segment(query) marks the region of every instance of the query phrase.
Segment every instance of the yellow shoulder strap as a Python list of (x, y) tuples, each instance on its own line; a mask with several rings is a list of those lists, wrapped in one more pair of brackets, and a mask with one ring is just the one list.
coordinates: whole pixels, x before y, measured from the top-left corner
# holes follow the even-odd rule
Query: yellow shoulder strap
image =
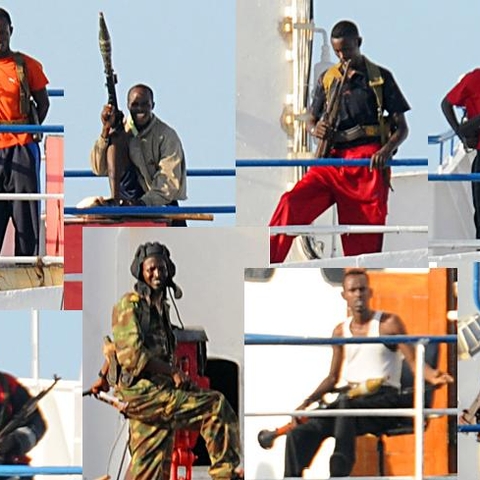
[(325, 73), (323, 77), (322, 82), (322, 83), (328, 99), (328, 94), (330, 90), (330, 88), (336, 78), (340, 80), (342, 77), (342, 73), (340, 69), (341, 65), (340, 61), (339, 63), (329, 68)]
[(26, 68), (25, 61), (23, 55), (19, 52), (13, 52), (13, 57), (15, 62), (17, 74), (18, 79), (20, 87), (20, 113), (25, 116), (29, 114), (30, 110), (30, 89), (28, 83), (26, 72)]
[(368, 75), (369, 85), (372, 89), (375, 95), (377, 104), (377, 115), (378, 121), (380, 128), (381, 144), (383, 145), (386, 143), (388, 134), (387, 130), (387, 126), (383, 114), (383, 88), (384, 80), (381, 74), (379, 67), (368, 59), (369, 58), (364, 57), (364, 59)]

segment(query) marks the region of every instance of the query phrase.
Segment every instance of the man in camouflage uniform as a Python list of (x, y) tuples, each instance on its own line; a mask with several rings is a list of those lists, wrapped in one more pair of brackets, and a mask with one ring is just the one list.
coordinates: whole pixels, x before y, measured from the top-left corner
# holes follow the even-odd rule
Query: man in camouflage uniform
[(129, 405), (124, 412), (129, 419), (129, 447), (131, 455), (130, 478), (137, 480), (169, 480), (171, 459), (176, 429), (198, 427), (205, 441), (211, 462), (209, 473), (214, 480), (239, 479), (235, 469), (240, 461), (240, 446), (238, 420), (230, 405), (220, 392), (198, 388), (190, 383), (188, 378), (174, 363), (175, 338), (169, 316), (169, 305), (166, 298), (168, 288), (172, 288), (178, 299), (183, 293), (173, 281), (175, 266), (166, 247), (158, 243), (147, 243), (138, 247), (130, 271), (136, 279), (135, 292), (125, 294), (113, 309), (112, 322), (115, 354), (107, 359), (100, 372), (100, 378), (92, 387), (92, 391), (108, 390), (107, 373), (110, 384), (114, 383), (115, 395)]
[[(7, 465), (15, 464), (28, 465), (30, 460), (26, 455), (38, 442), (43, 436), (46, 430), (46, 423), (38, 407), (25, 421), (10, 433), (0, 438), (0, 464)], [(24, 387), (12, 376), (4, 372), (0, 372), (0, 432), (8, 425), (10, 421), (32, 397), (25, 387)], [(14, 480), (20, 477), (0, 476), (0, 480)], [(34, 477), (22, 477), (28, 480), (32, 480)]]

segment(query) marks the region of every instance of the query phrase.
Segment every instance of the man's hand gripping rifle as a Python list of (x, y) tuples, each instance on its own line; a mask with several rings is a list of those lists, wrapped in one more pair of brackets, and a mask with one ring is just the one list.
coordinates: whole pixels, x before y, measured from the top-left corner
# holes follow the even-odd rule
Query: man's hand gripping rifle
[(350, 60), (348, 60), (344, 65), (344, 70), (341, 78), (336, 78), (333, 82), (329, 90), (326, 104), (325, 111), (320, 120), (320, 123), (324, 124), (326, 128), (323, 136), (318, 143), (315, 155), (316, 158), (324, 158), (328, 156), (332, 147), (334, 135), (338, 126), (338, 117), (342, 92), (344, 84), (349, 72)]
[(39, 401), (53, 389), (56, 384), (61, 378), (55, 375), (53, 382), (49, 387), (39, 392), (35, 397), (30, 398), (0, 431), (0, 444), (12, 433), (17, 429), (27, 424), (32, 416), (37, 410)]
[[(341, 395), (345, 395), (349, 398), (353, 398), (362, 395), (369, 395), (377, 392), (382, 385), (385, 379), (383, 378), (377, 378), (373, 379), (369, 379), (356, 385), (348, 385), (341, 387), (336, 387), (327, 393), (337, 393)], [(272, 431), (266, 430), (260, 431), (257, 438), (261, 448), (268, 449), (272, 448), (275, 439), (280, 436), (288, 433), (299, 423), (304, 423), (307, 419), (307, 417), (297, 417), (297, 421), (292, 421)], [(323, 399), (318, 401), (320, 408), (326, 408), (327, 404)]]

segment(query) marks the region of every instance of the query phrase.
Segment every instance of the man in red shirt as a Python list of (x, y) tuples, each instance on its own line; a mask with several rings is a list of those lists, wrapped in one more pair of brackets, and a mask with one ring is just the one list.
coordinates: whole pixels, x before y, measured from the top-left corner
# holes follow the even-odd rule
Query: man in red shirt
[[(408, 129), (404, 114), (410, 108), (389, 70), (372, 63), (361, 54), (360, 49), (362, 42), (357, 26), (349, 21), (340, 21), (333, 27), (331, 35), (332, 48), (341, 62), (327, 71), (319, 78), (310, 110), (310, 134), (321, 140), (333, 134), (332, 148), (328, 156), (350, 159), (370, 158), (372, 167), (344, 167), (322, 166), (310, 168), (293, 189), (282, 196), (270, 222), (270, 226), (309, 224), (332, 205), (337, 204), (339, 224), (352, 224), (385, 225), (389, 184), (389, 170), (385, 168), (385, 163), (407, 137)], [(343, 252), (348, 256), (382, 251), (383, 234), (342, 235)], [(338, 119), (338, 124), (329, 129), (322, 117), (330, 100), (328, 79), (342, 74), (348, 61), (350, 66), (341, 92)], [(270, 263), (284, 262), (294, 238), (286, 235), (275, 235), (270, 238)], [(386, 111), (389, 117), (387, 133), (387, 119), (383, 119)], [(374, 88), (372, 84), (378, 85), (379, 89)]]
[[(0, 7), (0, 124), (32, 124), (32, 98), (38, 117), (38, 123), (42, 123), (48, 112), (49, 102), (46, 86), (48, 82), (41, 65), (38, 61), (22, 53), (14, 52), (10, 49), (10, 40), (13, 30), (11, 19), (7, 11)], [(39, 193), (40, 149), (30, 133), (0, 133), (0, 193)], [(8, 222), (11, 217), (15, 228), (15, 256), (38, 255), (39, 223), (39, 201), (0, 201), (0, 246), (3, 242)]]
[[(20, 465), (29, 464), (29, 459), (26, 454), (37, 444), (44, 435), (47, 427), (45, 420), (40, 410), (37, 406), (28, 417), (24, 419), (24, 423), (20, 426), (9, 433), (1, 438), (0, 447), (0, 465), (7, 465), (18, 464)], [(21, 411), (24, 405), (32, 401), (32, 396), (26, 388), (14, 377), (4, 372), (0, 372), (0, 431), (9, 426), (9, 422)], [(0, 476), (0, 480), (10, 480), (14, 477), (9, 476)], [(25, 480), (31, 480), (34, 478), (29, 476)]]
[[(441, 104), (442, 110), (448, 122), (467, 148), (473, 148), (477, 150), (476, 156), (472, 164), (472, 173), (480, 173), (480, 138), (479, 134), (480, 106), (480, 68), (477, 68), (464, 76), (446, 95)], [(474, 209), (474, 219), (476, 230), (476, 239), (480, 238), (480, 182), (472, 182), (472, 190)], [(454, 106), (463, 107), (465, 108), (468, 121), (464, 124), (460, 124), (454, 110)]]

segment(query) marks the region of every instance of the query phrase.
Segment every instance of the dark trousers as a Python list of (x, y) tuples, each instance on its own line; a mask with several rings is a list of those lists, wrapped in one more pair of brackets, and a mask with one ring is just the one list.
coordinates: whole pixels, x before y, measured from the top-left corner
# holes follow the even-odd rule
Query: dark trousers
[[(299, 425), (287, 435), (285, 458), (285, 477), (301, 477), (304, 468), (309, 466), (314, 456), (324, 440), (329, 437), (334, 437), (336, 441), (335, 449), (330, 460), (330, 475), (334, 477), (349, 476), (355, 462), (355, 448), (356, 436), (368, 433), (379, 433), (398, 424), (399, 417), (343, 417), (323, 417), (311, 418), (305, 423)], [(394, 408), (412, 406), (412, 395), (406, 397), (397, 393), (396, 389), (389, 387), (382, 387), (376, 394), (349, 399), (344, 396), (329, 406), (328, 409), (358, 408)]]
[[(476, 238), (480, 240), (480, 182), (476, 182), (472, 181), (472, 189), (474, 212), (474, 220), (476, 231)], [(477, 150), (477, 154), (472, 164), (472, 173), (480, 173), (480, 150)]]
[[(25, 145), (17, 145), (0, 150), (0, 193), (39, 193), (40, 150), (36, 142)], [(39, 249), (38, 245), (39, 239), (39, 201), (8, 201), (0, 201), (0, 242), (3, 243), (9, 220), (11, 217), (15, 228), (15, 256), (29, 256), (38, 255)]]
[[(145, 193), (138, 181), (138, 175), (134, 165), (130, 163), (129, 167), (124, 174), (121, 179), (119, 190), (120, 190), (120, 195), (122, 199), (131, 200), (136, 200), (142, 197)], [(187, 225), (185, 220), (172, 220), (171, 226), (176, 227), (186, 227)], [(179, 206), (178, 201), (174, 200), (167, 205), (169, 206)]]

